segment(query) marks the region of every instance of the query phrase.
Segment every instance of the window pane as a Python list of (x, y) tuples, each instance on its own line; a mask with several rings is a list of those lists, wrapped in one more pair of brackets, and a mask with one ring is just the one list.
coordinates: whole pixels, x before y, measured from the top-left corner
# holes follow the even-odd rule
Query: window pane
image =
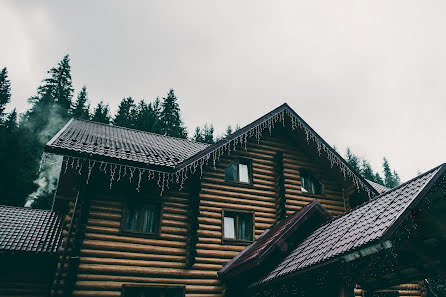
[(251, 225), (252, 216), (250, 215), (239, 215), (238, 230), (238, 234), (239, 238), (237, 239), (246, 240), (252, 240), (252, 223)]
[(234, 218), (232, 217), (226, 217), (225, 215), (224, 220), (224, 238), (230, 238), (235, 239), (235, 225)]
[(236, 182), (237, 180), (237, 171), (238, 167), (237, 166), (237, 162), (233, 162), (229, 167), (228, 166), (225, 173), (225, 177), (226, 181), (232, 181)]
[(143, 209), (142, 226), (142, 227), (141, 231), (145, 233), (158, 233), (160, 216), (160, 212), (158, 207), (152, 207), (147, 207)]
[(126, 212), (125, 225), (125, 229), (132, 230), (138, 230), (139, 211), (138, 210), (136, 207), (132, 206), (128, 206), (128, 208)]
[(239, 163), (239, 181), (241, 182), (250, 183), (249, 174), (249, 169), (247, 164), (245, 164)]
[(302, 192), (308, 192), (308, 180), (301, 172), (301, 188)]

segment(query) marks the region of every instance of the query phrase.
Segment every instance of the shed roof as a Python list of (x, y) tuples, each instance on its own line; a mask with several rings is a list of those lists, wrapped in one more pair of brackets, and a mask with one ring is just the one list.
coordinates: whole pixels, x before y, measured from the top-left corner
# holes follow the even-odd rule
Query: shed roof
[(373, 242), (387, 239), (395, 230), (413, 207), (417, 204), (420, 199), (435, 182), (446, 171), (446, 164), (443, 164), (379, 196), (375, 199), (319, 228), (308, 237), (271, 272), (260, 283), (264, 283), (328, 263), (342, 255), (352, 252)]
[(22, 252), (40, 254), (51, 254), (56, 252), (59, 244), (62, 230), (61, 225), (61, 219), (57, 213), (51, 211), (45, 210), (6, 206), (0, 205), (0, 253), (11, 253)]

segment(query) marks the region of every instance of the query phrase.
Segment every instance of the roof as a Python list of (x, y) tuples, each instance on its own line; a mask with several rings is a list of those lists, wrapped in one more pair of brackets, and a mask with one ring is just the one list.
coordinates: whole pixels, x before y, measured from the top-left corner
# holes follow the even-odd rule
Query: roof
[(390, 190), (391, 189), (387, 187), (372, 181), (368, 179), (365, 180), (380, 194), (382, 194)]
[(296, 231), (311, 215), (317, 212), (325, 220), (321, 221), (324, 223), (332, 219), (332, 217), (316, 199), (313, 202), (309, 203), (304, 207), (288, 217), (280, 221), (262, 233), (260, 237), (242, 251), (231, 261), (226, 264), (219, 272), (219, 276), (225, 275), (233, 271), (242, 266), (246, 267), (250, 264), (257, 265), (268, 255), (278, 248), (280, 244)]
[(354, 251), (380, 240), (387, 240), (406, 217), (409, 212), (418, 202), (435, 182), (446, 171), (446, 164), (443, 164), (385, 193), (345, 215), (317, 229), (279, 264), (272, 272), (260, 282), (264, 283), (319, 266), (325, 263), (330, 263), (340, 256)]
[(141, 166), (160, 166), (170, 168), (174, 168), (177, 164), (194, 155), (208, 146), (208, 144), (199, 143), (187, 140), (126, 128), (83, 120), (71, 119), (65, 126), (46, 146), (46, 151), (73, 156), (84, 156), (92, 158), (98, 158), (103, 161), (115, 161), (122, 160), (137, 163)]
[[(349, 177), (357, 187), (365, 190), (370, 197), (378, 195), (377, 191), (357, 172), (292, 109), (285, 102), (284, 104), (216, 143), (211, 145), (131, 129), (88, 121), (77, 120), (73, 119), (46, 144), (45, 151), (75, 158), (91, 159), (141, 168), (141, 177), (146, 168), (153, 169), (172, 174), (177, 174), (177, 180), (180, 176), (182, 184), (188, 172), (195, 172), (198, 166), (202, 166), (211, 162), (215, 164), (222, 155), (241, 146), (246, 146), (248, 139), (255, 138), (259, 141), (265, 131), (271, 131), (275, 124), (283, 124), (288, 123), (292, 130), (298, 130), (305, 135), (308, 144), (314, 144), (320, 156), (323, 152), (332, 166), (337, 165), (345, 178)], [(174, 177), (162, 176), (168, 181), (172, 181)], [(165, 182), (160, 184), (164, 188)]]
[(0, 205), (0, 253), (12, 253), (21, 252), (41, 254), (50, 254), (56, 252), (60, 241), (61, 233), (61, 219), (56, 212), (45, 210), (6, 206)]

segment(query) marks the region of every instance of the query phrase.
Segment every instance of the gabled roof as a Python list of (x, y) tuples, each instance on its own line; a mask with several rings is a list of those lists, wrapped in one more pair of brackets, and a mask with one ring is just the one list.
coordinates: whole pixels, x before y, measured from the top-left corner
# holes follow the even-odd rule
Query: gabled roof
[(0, 253), (22, 253), (45, 254), (51, 254), (56, 252), (60, 241), (62, 229), (62, 221), (56, 212), (45, 210), (6, 206), (0, 205)]
[(315, 200), (304, 207), (287, 218), (277, 223), (262, 233), (260, 237), (242, 251), (232, 260), (225, 265), (218, 273), (220, 277), (230, 274), (236, 270), (245, 269), (254, 265), (259, 265), (265, 258), (276, 250), (303, 224), (313, 215), (316, 214), (321, 218), (321, 222), (324, 223), (332, 219), (332, 217), (317, 200)]
[(82, 120), (71, 119), (65, 126), (46, 146), (46, 151), (71, 156), (82, 156), (103, 161), (124, 161), (131, 162), (144, 167), (151, 166), (159, 166), (168, 169), (173, 169), (178, 164), (206, 148), (209, 144), (199, 143), (182, 139), (126, 128)]
[(260, 283), (264, 283), (311, 269), (338, 260), (342, 256), (358, 250), (363, 247), (389, 239), (392, 234), (420, 200), (446, 170), (446, 164), (443, 164), (385, 193), (345, 215), (317, 229), (291, 253), (265, 278)]
[(390, 190), (391, 189), (382, 185), (372, 181), (368, 179), (365, 180), (380, 194), (382, 194)]
[[(301, 118), (298, 114), (285, 103), (284, 104), (225, 138), (212, 145), (203, 144), (181, 139), (109, 125), (73, 119), (46, 144), (45, 151), (62, 155), (72, 158), (92, 160), (109, 163), (115, 169), (122, 165), (139, 169), (139, 180), (146, 174), (149, 179), (154, 177), (154, 172), (158, 172), (158, 178), (161, 182), (161, 190), (163, 191), (165, 185), (175, 180), (182, 185), (187, 176), (188, 172), (195, 172), (199, 166), (201, 168), (206, 164), (218, 162), (219, 158), (226, 153), (247, 145), (248, 140), (253, 138), (259, 141), (263, 134), (271, 131), (275, 124), (289, 125), (292, 130), (298, 130), (305, 136), (308, 145), (314, 145), (320, 157), (323, 153), (331, 166), (337, 166), (344, 178), (349, 178), (357, 188), (365, 190), (370, 197), (378, 195), (377, 191), (357, 172)], [(88, 167), (90, 171), (94, 167), (94, 163)]]

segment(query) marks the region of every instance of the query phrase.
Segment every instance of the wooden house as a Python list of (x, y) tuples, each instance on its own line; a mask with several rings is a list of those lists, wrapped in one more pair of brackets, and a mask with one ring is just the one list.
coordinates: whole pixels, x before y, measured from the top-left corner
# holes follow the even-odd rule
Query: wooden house
[[(421, 280), (419, 273), (410, 278), (387, 276), (398, 281), (374, 282), (369, 279), (329, 277), (312, 271), (304, 283), (296, 282), (302, 275), (287, 274), (288, 281), (293, 275), (293, 284), (303, 290), (288, 290), (280, 277), (273, 278), (297, 248), (322, 228), (351, 217), (359, 211), (351, 209), (369, 209), (376, 197), (382, 197), (387, 190), (365, 180), (302, 119), (288, 105), (284, 104), (217, 143), (210, 145), (113, 126), (72, 119), (46, 146), (46, 152), (64, 156), (54, 207), (55, 211), (66, 214), (59, 262), (52, 293), (57, 296), (243, 296), (290, 292), (303, 295), (309, 292), (307, 286), (333, 292), (349, 295), (388, 287), (411, 280)], [(325, 249), (319, 256), (328, 251), (342, 236), (336, 232), (346, 226), (331, 227), (321, 245)], [(401, 288), (410, 287), (415, 296), (421, 296), (422, 287), (416, 282)], [(336, 256), (348, 257), (356, 249), (342, 249)], [(371, 217), (360, 232), (369, 232), (373, 226)], [(389, 251), (390, 239), (374, 249)], [(333, 259), (322, 258), (313, 264), (320, 267)], [(353, 256), (350, 264), (367, 258)], [(435, 172), (435, 179), (444, 172), (442, 167)], [(347, 221), (349, 227), (354, 228), (354, 221)], [(329, 269), (341, 269), (338, 264)], [(421, 182), (419, 188), (427, 186)]]

